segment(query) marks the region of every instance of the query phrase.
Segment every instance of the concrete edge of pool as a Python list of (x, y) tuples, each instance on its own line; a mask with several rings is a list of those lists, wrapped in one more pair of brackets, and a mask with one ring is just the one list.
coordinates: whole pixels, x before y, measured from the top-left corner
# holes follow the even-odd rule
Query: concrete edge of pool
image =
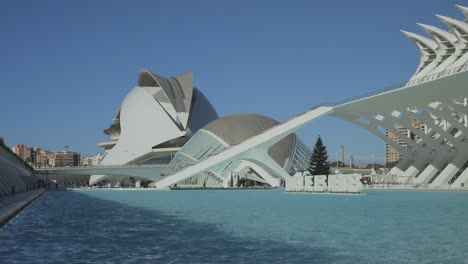
[(29, 205), (38, 198), (45, 192), (45, 189), (37, 189), (26, 192), (3, 198), (0, 202), (0, 229), (9, 223), (14, 217), (25, 209)]

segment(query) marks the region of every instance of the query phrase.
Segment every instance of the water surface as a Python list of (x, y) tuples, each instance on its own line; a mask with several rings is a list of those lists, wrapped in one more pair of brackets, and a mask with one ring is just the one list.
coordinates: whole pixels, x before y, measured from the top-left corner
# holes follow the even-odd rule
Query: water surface
[(468, 263), (468, 220), (468, 192), (437, 192), (373, 191), (363, 195), (320, 195), (287, 193), (280, 191), (253, 190), (237, 191), (125, 191), (97, 190), (77, 192), (48, 192), (0, 232), (0, 262), (11, 263), (98, 263), (102, 262), (147, 263), (412, 263)]

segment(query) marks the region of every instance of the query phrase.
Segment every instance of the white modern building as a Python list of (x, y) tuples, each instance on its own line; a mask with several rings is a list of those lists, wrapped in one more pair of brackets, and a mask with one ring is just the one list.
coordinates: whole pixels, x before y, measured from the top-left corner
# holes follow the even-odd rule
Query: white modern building
[[(282, 185), (282, 180), (292, 175), (299, 170), (306, 170), (312, 153), (298, 138), (295, 134), (290, 134), (264, 151), (260, 151), (253, 156), (244, 155), (240, 157), (227, 160), (201, 173), (192, 176), (178, 183), (177, 186), (185, 188), (198, 187), (216, 188), (221, 187), (240, 187), (233, 183), (248, 180), (250, 185), (264, 185), (277, 187)], [(225, 117), (215, 120), (199, 130), (177, 154), (165, 171), (164, 177), (169, 177), (187, 167), (192, 166), (233, 146), (241, 144), (246, 140), (263, 132), (279, 124), (279, 122), (268, 117), (252, 114), (240, 114)]]
[[(145, 71), (141, 73), (137, 87), (124, 100), (112, 126), (111, 141), (104, 144), (108, 151), (101, 164), (112, 165), (143, 163), (147, 160), (175, 154), (174, 160), (165, 168), (159, 167), (149, 171), (124, 169), (128, 175), (137, 175), (152, 179), (155, 187), (166, 188), (176, 185), (217, 186), (229, 186), (232, 175), (242, 172), (255, 176), (257, 180), (275, 186), (290, 178), (291, 170), (303, 167), (300, 161), (294, 159), (307, 149), (291, 134), (300, 128), (324, 116), (331, 115), (361, 127), (389, 144), (401, 155), (401, 161), (389, 172), (403, 183), (418, 187), (445, 188), (464, 188), (468, 181), (468, 29), (468, 24), (463, 21), (443, 16), (436, 16), (447, 26), (446, 30), (423, 24), (419, 24), (429, 37), (424, 37), (414, 33), (402, 31), (420, 51), (421, 59), (418, 67), (411, 79), (400, 86), (382, 90), (330, 105), (320, 105), (280, 123), (265, 117), (254, 115), (237, 115), (216, 120), (217, 114), (205, 98), (198, 106), (196, 100), (190, 100), (193, 83), (192, 74), (186, 74), (170, 79), (165, 79)], [(124, 168), (103, 168), (107, 175), (123, 172)], [(78, 170), (56, 170), (57, 174), (78, 174)], [(386, 136), (387, 131), (402, 140), (401, 145)], [(103, 179), (107, 176), (92, 176), (91, 184)], [(468, 16), (468, 8), (457, 6), (464, 16)], [(425, 125), (423, 130), (413, 126), (414, 122)], [(162, 177), (154, 177), (151, 172), (164, 172)], [(401, 131), (406, 131), (413, 136), (408, 137)], [(193, 120), (197, 120), (196, 125), (191, 126)], [(286, 144), (276, 150), (278, 144)]]
[[(166, 78), (147, 71), (142, 71), (139, 75), (137, 85), (125, 98), (110, 125), (104, 132), (111, 137), (109, 141), (100, 143), (99, 146), (103, 147), (106, 151), (105, 155), (99, 165), (101, 166), (155, 164), (167, 165), (178, 151), (196, 131), (209, 122), (218, 118), (216, 111), (200, 90), (194, 87), (193, 72), (188, 72), (172, 78)], [(90, 184), (95, 184), (108, 178), (112, 175), (93, 175), (90, 180)], [(155, 173), (154, 178), (159, 177), (159, 173)]]
[[(154, 184), (158, 187), (163, 188), (190, 178), (226, 162), (249, 157), (253, 160), (260, 162), (267, 149), (297, 129), (325, 115), (332, 115), (361, 127), (380, 138), (399, 152), (403, 159), (389, 172), (397, 177), (401, 183), (434, 188), (463, 188), (468, 180), (468, 123), (467, 118), (468, 76), (468, 24), (463, 21), (443, 16), (436, 16), (448, 27), (447, 31), (429, 25), (419, 24), (429, 37), (424, 37), (410, 32), (402, 31), (416, 46), (421, 54), (421, 60), (418, 68), (412, 78), (401, 86), (385, 90), (332, 105), (320, 106), (248, 139), (241, 143), (193, 165), (172, 175), (166, 176)], [(403, 141), (398, 144), (386, 136), (387, 130)], [(468, 8), (456, 6), (464, 15), (468, 17)], [(414, 127), (414, 123), (425, 124), (425, 130)], [(403, 128), (414, 137), (409, 137), (401, 132)], [(284, 173), (283, 178), (287, 177)]]
[(98, 166), (103, 158), (103, 155), (101, 154), (97, 154), (93, 156), (80, 156), (80, 166)]

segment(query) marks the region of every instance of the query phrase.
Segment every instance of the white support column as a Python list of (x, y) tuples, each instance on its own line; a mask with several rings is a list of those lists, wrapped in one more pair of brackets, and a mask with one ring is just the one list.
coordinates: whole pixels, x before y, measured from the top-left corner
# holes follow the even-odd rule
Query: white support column
[(428, 162), (428, 158), (425, 156), (420, 155), (416, 160), (401, 176), (401, 177), (405, 177), (410, 179), (410, 180), (418, 175), (421, 170), (423, 170)]
[(452, 178), (454, 176), (458, 173), (461, 167), (468, 161), (468, 157), (464, 155), (458, 157), (453, 161), (449, 164), (447, 166), (440, 174), (430, 185), (430, 187), (435, 188), (440, 187), (444, 187), (449, 185), (449, 182)]
[(450, 187), (453, 188), (458, 188), (462, 187), (462, 183), (463, 184), (465, 185), (464, 188), (467, 188), (468, 178), (468, 168), (466, 168), (463, 172), (455, 181)]
[(417, 184), (427, 184), (432, 178), (441, 168), (446, 162), (446, 158), (444, 157), (439, 157), (439, 158), (430, 163), (421, 173), (418, 177), (413, 179), (412, 183)]
[[(389, 172), (388, 174), (398, 176), (402, 175), (405, 172), (397, 166), (394, 166)], [(400, 162), (399, 163), (400, 165)]]
[(409, 159), (405, 157), (403, 157), (398, 163), (395, 167), (393, 167), (391, 171), (387, 174), (392, 175), (399, 177), (398, 178), (398, 182), (403, 183), (409, 183), (409, 182), (411, 178), (406, 176), (402, 176), (404, 175), (406, 170), (414, 163), (414, 160), (413, 159)]
[(416, 177), (419, 173), (423, 169), (430, 159), (429, 158), (431, 150), (427, 147), (422, 146), (418, 144), (414, 141), (403, 134), (394, 127), (390, 122), (381, 120), (374, 118), (373, 120), (392, 133), (396, 135), (399, 139), (403, 140), (413, 149), (417, 150), (417, 155), (415, 161), (400, 177), (406, 177), (411, 178)]

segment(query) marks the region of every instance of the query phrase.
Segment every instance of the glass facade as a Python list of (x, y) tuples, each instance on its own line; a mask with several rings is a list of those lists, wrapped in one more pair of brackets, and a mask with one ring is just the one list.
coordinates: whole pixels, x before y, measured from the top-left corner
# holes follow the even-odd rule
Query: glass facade
[[(226, 144), (221, 142), (209, 132), (202, 129), (197, 132), (181, 150), (177, 153), (172, 161), (168, 166), (164, 174), (167, 176), (174, 174), (186, 167), (191, 166), (211, 156), (219, 153), (227, 148)], [(178, 183), (177, 186), (183, 188), (222, 187), (224, 179), (229, 176), (237, 169), (242, 160), (230, 160), (222, 163), (212, 169), (186, 179)], [(289, 163), (283, 166), (286, 171), (292, 174), (299, 170), (307, 170), (311, 155), (311, 151), (302, 141), (295, 137), (290, 157), (288, 157)]]
[(160, 164), (162, 165), (169, 164), (172, 160), (174, 156), (174, 154), (172, 153), (168, 153), (170, 154), (153, 157), (150, 158), (138, 163), (140, 165), (156, 165)]
[(173, 162), (170, 163), (165, 172), (165, 175), (169, 175), (173, 174), (187, 166), (193, 165), (200, 161), (205, 159), (211, 155), (216, 155), (227, 147), (209, 134), (205, 130), (201, 130), (196, 133), (184, 147), (178, 152), (174, 158)]
[(290, 173), (295, 173), (296, 171), (303, 170), (307, 170), (310, 160), (312, 153), (310, 149), (298, 138), (296, 137), (293, 153), (293, 159), (292, 157), (293, 165), (289, 170)]

